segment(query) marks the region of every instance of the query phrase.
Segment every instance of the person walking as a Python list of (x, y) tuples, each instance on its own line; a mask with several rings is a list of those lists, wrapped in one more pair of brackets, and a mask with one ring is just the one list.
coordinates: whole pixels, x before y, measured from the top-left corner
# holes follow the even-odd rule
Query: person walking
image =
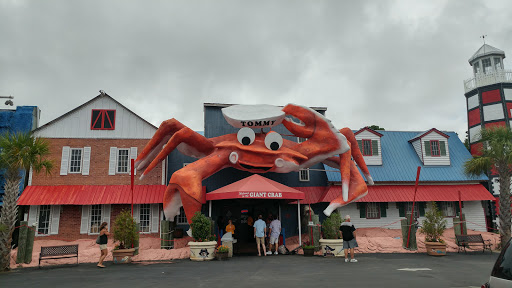
[(108, 245), (108, 237), (110, 234), (108, 231), (108, 224), (107, 222), (103, 222), (100, 226), (100, 231), (99, 240), (98, 242), (101, 253), (97, 267), (101, 268), (105, 268), (106, 267), (102, 264), (105, 258), (108, 254), (107, 243)]
[(281, 222), (276, 218), (277, 219), (273, 219), (269, 226), (270, 242), (270, 246), (269, 251), (266, 253), (270, 255), (272, 254), (272, 247), (275, 246), (275, 250), (274, 255), (278, 255), (278, 250), (279, 236), (281, 232)]
[(257, 248), (258, 252), (258, 256), (261, 256), (260, 244), (263, 248), (263, 255), (266, 256), (265, 238), (266, 236), (266, 225), (265, 221), (262, 220), (262, 216), (261, 213), (258, 217), (258, 219), (254, 224), (254, 237), (256, 240)]
[[(356, 230), (354, 226), (351, 222), (350, 215), (346, 215), (345, 217), (345, 221), (341, 224), (340, 229), (340, 233), (342, 234), (343, 242), (343, 247), (345, 255), (345, 262), (356, 262), (354, 248), (358, 247), (357, 241), (356, 238)], [(349, 249), (350, 249), (351, 257), (350, 261), (348, 258)]]

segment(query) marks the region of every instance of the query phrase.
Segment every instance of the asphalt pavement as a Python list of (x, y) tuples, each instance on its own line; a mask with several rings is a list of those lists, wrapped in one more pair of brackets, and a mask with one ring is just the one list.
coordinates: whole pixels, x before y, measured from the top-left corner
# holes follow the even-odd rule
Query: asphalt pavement
[(479, 287), (488, 280), (491, 269), (498, 255), (478, 252), (465, 254), (450, 253), (443, 257), (434, 257), (423, 254), (365, 254), (357, 255), (358, 263), (346, 263), (341, 258), (305, 257), (301, 255), (240, 256), (223, 261), (194, 262), (187, 260), (160, 262), (148, 262), (125, 264), (114, 264), (106, 262), (107, 268), (101, 269), (92, 264), (88, 264), (53, 266), (49, 260), (42, 268), (23, 268), (0, 274), (0, 287), (99, 287), (103, 288), (122, 287), (254, 287), (264, 288), (275, 287), (283, 288), (290, 287), (413, 287), (423, 288), (442, 287)]

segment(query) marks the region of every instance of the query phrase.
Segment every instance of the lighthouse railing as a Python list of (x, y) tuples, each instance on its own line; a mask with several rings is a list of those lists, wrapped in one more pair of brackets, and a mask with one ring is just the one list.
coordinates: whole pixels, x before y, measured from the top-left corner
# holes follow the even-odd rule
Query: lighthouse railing
[(497, 70), (486, 71), (488, 73), (477, 73), (475, 77), (465, 80), (464, 79), (464, 83), (465, 93), (466, 93), (475, 89), (481, 87), (498, 83), (512, 83), (512, 70), (497, 69)]

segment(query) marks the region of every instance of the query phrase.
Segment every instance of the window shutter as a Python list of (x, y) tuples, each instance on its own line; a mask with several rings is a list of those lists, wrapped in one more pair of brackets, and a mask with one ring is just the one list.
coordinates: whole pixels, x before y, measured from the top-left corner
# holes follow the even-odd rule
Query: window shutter
[(405, 203), (401, 202), (397, 202), (396, 204), (398, 209), (399, 209), (399, 217), (405, 217)]
[(363, 151), (362, 144), (362, 140), (357, 140), (357, 141), (359, 148), (360, 151)]
[[(130, 150), (130, 161), (128, 165), (129, 165), (129, 172), (131, 176), (131, 159), (136, 159), (137, 157), (137, 147), (131, 147)], [(136, 175), (136, 169), (134, 169), (134, 175)]]
[(140, 205), (138, 204), (134, 204), (133, 207), (133, 217), (136, 223), (137, 223), (141, 222), (139, 221), (140, 215)]
[(366, 203), (359, 203), (360, 215), (360, 217), (361, 219), (366, 218)]
[(380, 155), (378, 153), (378, 141), (376, 140), (372, 140), (372, 155), (376, 156)]
[(30, 226), (35, 225), (36, 221), (37, 223), (38, 215), (38, 210), (39, 206), (37, 205), (31, 205), (29, 209), (28, 225)]
[(58, 234), (59, 225), (60, 219), (60, 205), (53, 205), (52, 204), (50, 212), (51, 211), (50, 216), (51, 214), (50, 234), (54, 235)]
[(457, 217), (460, 212), (459, 202), (458, 204), (458, 202), (453, 202), (455, 206), (456, 215)]
[(151, 223), (151, 232), (154, 233), (158, 233), (158, 229), (160, 224), (159, 204), (151, 204), (151, 218), (152, 216)]
[(90, 164), (91, 148), (92, 147), (84, 147), (83, 164), (82, 175), (89, 175)]
[(445, 141), (439, 141), (440, 146), (441, 156), (446, 156), (446, 150)]
[(110, 147), (109, 167), (109, 174), (107, 175), (114, 175), (116, 174), (117, 162), (117, 147)]
[(381, 219), (383, 217), (387, 217), (387, 204), (386, 202), (382, 202), (378, 204), (380, 204), (380, 215)]
[(68, 169), (69, 160), (70, 148), (69, 146), (63, 146), (62, 151), (61, 164), (60, 175), (67, 175)]
[(424, 141), (425, 151), (425, 155), (427, 156), (431, 156), (431, 154), (430, 141)]
[(83, 205), (82, 208), (82, 213), (80, 230), (80, 234), (88, 234), (89, 226), (89, 216), (90, 206), (88, 205)]
[(418, 202), (419, 214), (420, 218), (421, 217), (425, 215), (425, 207), (426, 203), (424, 202)]
[(101, 216), (102, 214), (102, 222), (106, 222), (107, 224), (108, 229), (110, 232), (110, 225), (111, 209), (111, 205), (109, 204), (103, 204), (102, 207)]

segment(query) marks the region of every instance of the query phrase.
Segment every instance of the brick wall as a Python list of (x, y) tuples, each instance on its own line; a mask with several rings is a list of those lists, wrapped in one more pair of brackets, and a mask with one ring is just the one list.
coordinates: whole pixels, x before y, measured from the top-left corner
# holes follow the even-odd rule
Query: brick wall
[[(80, 234), (81, 218), (82, 206), (74, 205), (62, 205), (59, 224), (59, 231), (58, 235), (35, 237), (35, 240), (51, 240), (55, 239), (60, 240), (95, 239), (96, 239), (98, 235), (94, 235)], [(122, 205), (112, 205), (111, 208), (110, 233), (111, 232), (116, 218), (124, 209), (131, 210), (131, 205), (127, 204)], [(140, 234), (140, 238), (151, 237), (159, 237), (159, 233), (151, 233), (147, 234)], [(112, 234), (109, 238), (109, 242), (114, 240)]]
[[(147, 139), (68, 139), (52, 138), (48, 139), (50, 146), (50, 158), (54, 163), (54, 168), (51, 175), (47, 175), (43, 172), (39, 174), (33, 173), (32, 178), (32, 185), (48, 185), (52, 186), (65, 185), (130, 185), (130, 175), (126, 174), (108, 175), (110, 147), (125, 148), (138, 147), (138, 153), (140, 153), (149, 140)], [(62, 146), (68, 146), (72, 148), (76, 148), (91, 147), (90, 170), (88, 175), (76, 174), (60, 175), (60, 171), (62, 152)], [(162, 176), (162, 163), (159, 163), (142, 181), (138, 179), (143, 171), (138, 171), (135, 180), (135, 185), (160, 185)]]

